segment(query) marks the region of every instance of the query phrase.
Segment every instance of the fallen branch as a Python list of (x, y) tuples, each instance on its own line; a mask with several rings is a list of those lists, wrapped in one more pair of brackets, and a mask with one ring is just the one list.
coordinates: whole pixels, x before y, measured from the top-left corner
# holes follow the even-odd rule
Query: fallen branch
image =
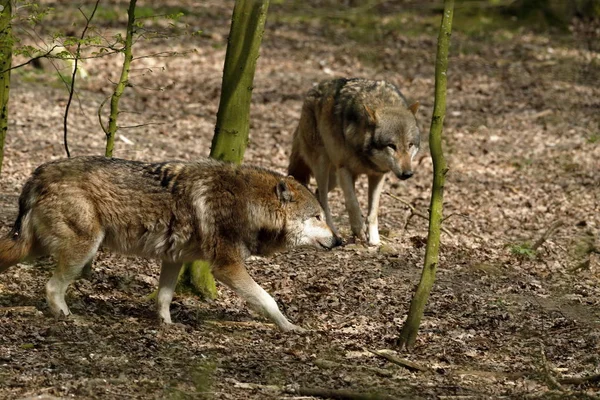
[(549, 388), (553, 390), (558, 390), (564, 393), (564, 389), (561, 385), (551, 373), (550, 369), (548, 365), (544, 347), (543, 343), (540, 342), (540, 349), (541, 361), (544, 375), (543, 376), (544, 379)]
[(375, 350), (365, 349), (373, 354), (385, 359), (395, 364), (414, 372), (418, 371), (421, 372), (426, 372), (431, 370), (427, 367), (423, 366), (405, 359), (402, 359), (393, 355), (381, 352)]
[(600, 374), (594, 374), (596, 375), (591, 375), (583, 377), (567, 377), (559, 379), (557, 380), (561, 384), (568, 384), (579, 385), (589, 383), (599, 383), (600, 381)]
[(360, 370), (372, 373), (384, 377), (392, 377), (394, 373), (392, 371), (385, 369), (373, 367), (358, 365), (353, 365), (343, 364), (328, 360), (322, 359), (316, 359), (311, 362), (318, 367), (324, 369), (328, 369), (339, 368)]
[(531, 247), (531, 250), (536, 251), (554, 232), (564, 224), (561, 220), (558, 220), (553, 223)]
[[(412, 214), (408, 217), (404, 227), (405, 230), (413, 216), (417, 216), (424, 219), (429, 220), (429, 217), (417, 211), (414, 206), (402, 199), (390, 193), (386, 192), (384, 192), (385, 194), (402, 203), (407, 206), (410, 210)], [(451, 237), (454, 235), (449, 230), (441, 226), (441, 230), (445, 233)]]
[(328, 389), (318, 388), (310, 388), (300, 387), (286, 392), (290, 394), (297, 394), (303, 396), (309, 396), (318, 397), (326, 399), (343, 400), (397, 400), (400, 398), (391, 396), (373, 393), (363, 393), (347, 390)]
[(230, 380), (235, 388), (254, 390), (264, 390), (273, 393), (281, 393), (304, 396), (319, 397), (324, 399), (345, 400), (394, 400), (407, 399), (410, 397), (400, 397), (374, 393), (363, 393), (350, 390), (327, 389), (321, 388), (315, 388), (301, 387), (297, 385), (289, 385), (284, 387), (273, 385), (267, 385), (252, 383), (241, 382), (234, 380)]
[(276, 329), (276, 324), (257, 322), (259, 321), (228, 321), (222, 320), (224, 321), (210, 320), (204, 320), (203, 323), (210, 325), (222, 327), (229, 327), (256, 328), (261, 328)]

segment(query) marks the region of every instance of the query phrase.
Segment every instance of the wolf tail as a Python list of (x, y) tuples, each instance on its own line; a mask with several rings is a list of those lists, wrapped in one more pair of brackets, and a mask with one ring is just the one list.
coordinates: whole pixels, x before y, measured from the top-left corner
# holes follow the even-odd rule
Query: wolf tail
[(292, 176), (299, 182), (305, 185), (308, 185), (311, 175), (311, 170), (307, 163), (304, 160), (300, 153), (299, 145), (295, 142), (299, 139), (295, 133), (294, 138), (294, 142), (291, 153), (290, 160), (288, 167), (288, 174)]
[(4, 271), (13, 265), (21, 261), (31, 253), (33, 246), (33, 234), (30, 219), (30, 206), (27, 201), (32, 190), (32, 185), (27, 183), (19, 200), (19, 214), (11, 231), (4, 237), (0, 239), (0, 273)]

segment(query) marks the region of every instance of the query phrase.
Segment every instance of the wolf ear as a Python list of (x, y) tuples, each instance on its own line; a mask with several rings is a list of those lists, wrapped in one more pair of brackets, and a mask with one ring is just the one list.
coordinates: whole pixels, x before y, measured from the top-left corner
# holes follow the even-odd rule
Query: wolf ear
[(414, 114), (412, 115), (416, 115), (418, 109), (420, 105), (421, 104), (417, 101), (411, 105), (407, 108)]
[(367, 114), (369, 121), (370, 124), (375, 125), (377, 124), (378, 118), (377, 112), (371, 108), (365, 105), (364, 108)]
[(285, 203), (293, 201), (293, 194), (285, 180), (280, 180), (282, 181), (279, 181), (276, 187), (276, 192), (279, 199), (282, 203)]

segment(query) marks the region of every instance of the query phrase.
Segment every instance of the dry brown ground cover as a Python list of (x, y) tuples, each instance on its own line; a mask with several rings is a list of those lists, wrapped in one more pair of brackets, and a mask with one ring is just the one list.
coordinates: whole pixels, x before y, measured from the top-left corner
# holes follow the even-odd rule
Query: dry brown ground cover
[[(49, 259), (13, 267), (0, 276), (0, 398), (12, 399), (43, 394), (64, 398), (141, 399), (269, 399), (295, 397), (248, 384), (333, 388), (384, 393), (396, 398), (589, 398), (600, 396), (598, 383), (556, 385), (556, 378), (600, 374), (600, 126), (599, 54), (573, 33), (537, 33), (526, 26), (503, 29), (461, 16), (458, 9), (450, 63), (445, 148), (450, 166), (445, 201), (447, 235), (443, 233), (439, 273), (414, 352), (399, 355), (428, 367), (429, 372), (412, 372), (371, 354), (367, 350), (393, 349), (421, 268), (427, 228), (425, 219), (412, 216), (408, 205), (383, 195), (381, 217), (384, 245), (379, 249), (348, 246), (329, 252), (300, 250), (248, 262), (252, 275), (275, 297), (291, 320), (312, 330), (307, 336), (283, 334), (249, 311), (233, 293), (220, 286), (218, 299), (209, 303), (188, 295), (177, 296), (172, 307), (175, 327), (158, 326), (148, 294), (157, 287), (157, 262), (100, 253), (90, 281), (79, 280), (67, 294), (76, 318), (60, 321), (49, 318), (43, 288), (54, 266)], [(423, 105), (418, 114), (423, 132), (427, 132), (433, 103), (435, 41), (438, 17), (425, 8), (381, 6), (348, 13), (332, 7), (275, 2), (271, 7), (255, 82), (251, 135), (246, 161), (284, 172), (304, 93), (314, 82), (334, 76), (356, 76), (388, 79)], [(143, 160), (192, 159), (207, 155), (214, 127), (232, 1), (170, 2), (152, 2), (157, 7), (182, 7), (190, 13), (183, 20), (204, 33), (193, 38), (140, 41), (134, 51), (139, 55), (171, 50), (197, 50), (183, 57), (140, 59), (134, 65), (132, 84), (122, 102), (123, 124), (160, 123), (120, 131), (132, 144), (117, 139), (116, 156)], [(37, 164), (62, 157), (62, 116), (68, 94), (51, 68), (40, 73), (26, 68), (13, 74), (9, 131), (0, 187), (1, 232), (8, 231), (17, 213), (17, 197), (23, 182)], [(119, 56), (85, 62), (90, 77), (80, 83), (70, 122), (70, 142), (73, 155), (102, 154), (104, 141), (95, 112), (118, 76)], [(432, 165), (425, 145), (415, 178), (403, 183), (390, 178), (385, 189), (424, 214), (428, 205)], [(124, 24), (126, 1), (111, 2), (117, 21), (101, 13), (97, 23), (113, 30)], [(69, 29), (78, 16), (74, 6), (52, 18), (48, 31)], [(339, 190), (333, 194), (333, 210), (345, 235), (350, 233)], [(529, 248), (556, 220), (563, 223), (534, 253)], [(365, 182), (360, 182), (361, 201), (365, 202)]]

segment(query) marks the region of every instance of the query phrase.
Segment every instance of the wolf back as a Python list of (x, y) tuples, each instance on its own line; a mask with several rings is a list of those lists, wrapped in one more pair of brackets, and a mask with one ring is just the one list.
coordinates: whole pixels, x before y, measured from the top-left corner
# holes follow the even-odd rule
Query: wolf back
[(329, 249), (340, 243), (325, 223), (323, 211), (310, 191), (293, 179), (258, 167), (238, 166), (208, 159), (193, 163), (171, 162), (153, 164), (100, 157), (81, 157), (47, 163), (37, 168), (25, 185), (19, 200), (19, 214), (12, 230), (6, 238), (0, 239), (0, 272), (23, 259), (52, 254), (58, 265), (46, 287), (46, 296), (53, 314), (70, 314), (64, 298), (67, 287), (91, 261), (100, 246), (120, 253), (160, 259), (163, 263), (159, 285), (158, 302), (159, 314), (163, 321), (170, 322), (169, 306), (182, 262), (200, 259), (211, 261), (216, 277), (246, 299), (251, 306), (265, 313), (284, 330), (300, 330), (280, 313), (274, 301), (247, 273), (242, 261), (249, 255), (268, 255), (289, 247), (303, 245)]

